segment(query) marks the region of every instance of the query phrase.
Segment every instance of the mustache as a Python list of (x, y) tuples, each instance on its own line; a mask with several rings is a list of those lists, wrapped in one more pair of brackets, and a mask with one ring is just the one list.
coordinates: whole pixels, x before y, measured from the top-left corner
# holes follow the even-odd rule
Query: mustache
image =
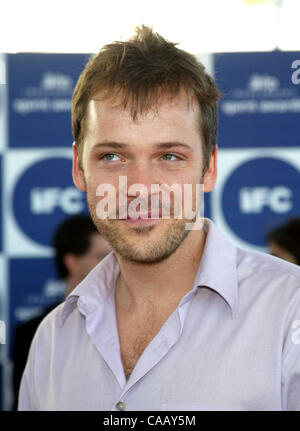
[[(163, 214), (168, 215), (174, 212), (174, 208), (175, 208), (174, 204), (170, 203), (170, 205), (161, 202), (157, 205), (151, 205), (146, 202), (142, 202), (137, 204), (118, 207), (115, 210), (116, 215), (118, 218), (126, 216), (127, 217), (136, 213), (143, 215), (160, 218)], [(115, 211), (111, 211), (112, 214)]]
[(175, 211), (180, 211), (181, 205), (175, 203), (170, 200), (170, 202), (159, 201), (153, 202), (145, 200), (145, 201), (134, 202), (134, 200), (132, 200), (126, 205), (117, 206), (115, 202), (115, 207), (108, 205), (108, 213), (107, 211), (108, 218), (124, 219), (131, 218), (136, 218), (136, 214), (137, 215), (143, 218), (161, 218), (164, 216), (170, 216), (171, 214), (175, 214)]

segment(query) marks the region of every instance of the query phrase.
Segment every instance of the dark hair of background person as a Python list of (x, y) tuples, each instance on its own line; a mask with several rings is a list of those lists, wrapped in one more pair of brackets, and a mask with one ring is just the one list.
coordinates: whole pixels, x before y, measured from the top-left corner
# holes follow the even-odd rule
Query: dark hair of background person
[(285, 223), (276, 227), (266, 235), (266, 242), (272, 242), (278, 245), (278, 246), (292, 254), (295, 258), (298, 265), (300, 265), (300, 217), (297, 217), (290, 219)]
[(215, 82), (195, 56), (176, 47), (176, 43), (169, 42), (149, 27), (144, 25), (137, 27), (135, 35), (127, 41), (119, 41), (106, 45), (90, 59), (78, 80), (72, 96), (72, 129), (74, 140), (78, 148), (79, 163), (82, 169), (82, 159), (84, 135), (86, 131), (87, 104), (97, 94), (97, 100), (100, 100), (99, 92), (101, 92), (101, 100), (120, 98), (120, 105), (125, 109), (129, 107), (133, 121), (137, 118), (138, 114), (143, 114), (152, 109), (157, 109), (162, 95), (166, 94), (171, 98), (177, 96), (181, 89), (185, 90), (189, 100), (196, 98), (200, 107), (199, 129), (204, 141), (203, 155), (204, 159), (204, 172), (207, 169), (211, 155), (217, 143), (217, 128), (218, 118), (217, 107), (221, 94)]
[(53, 244), (55, 251), (55, 258), (58, 274), (61, 279), (65, 279), (69, 274), (68, 270), (64, 262), (64, 258), (66, 254), (71, 253), (78, 256), (84, 255), (89, 249), (91, 241), (91, 235), (98, 232), (98, 231), (91, 218), (87, 215), (76, 215), (65, 220), (57, 229), (54, 235)]

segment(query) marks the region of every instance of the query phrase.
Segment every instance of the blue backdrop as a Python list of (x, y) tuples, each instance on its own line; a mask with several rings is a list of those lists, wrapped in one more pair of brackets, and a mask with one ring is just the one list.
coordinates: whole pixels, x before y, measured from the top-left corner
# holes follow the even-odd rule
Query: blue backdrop
[[(6, 133), (0, 133), (0, 250), (0, 263), (2, 270), (0, 282), (0, 299), (3, 305), (0, 319), (5, 320), (7, 327), (6, 343), (0, 368), (0, 386), (2, 381), (2, 370), (5, 365), (2, 407), (8, 409), (11, 401), (10, 391), (11, 359), (16, 325), (34, 316), (52, 303), (62, 300), (63, 286), (57, 277), (52, 259), (53, 253), (51, 242), (54, 229), (66, 217), (87, 210), (85, 196), (74, 187), (71, 175), (72, 142), (71, 127), (71, 96), (78, 77), (88, 59), (88, 55), (72, 54), (12, 54), (5, 57), (7, 72), (7, 85), (1, 90), (0, 119), (6, 126)], [(300, 139), (299, 134), (300, 84), (292, 79), (294, 60), (300, 59), (300, 52), (275, 52), (264, 53), (230, 53), (213, 55), (214, 75), (223, 94), (220, 104), (218, 181), (215, 190), (205, 197), (205, 215), (212, 218), (216, 223), (238, 246), (266, 251), (264, 235), (274, 225), (294, 215), (299, 215), (300, 201)]]

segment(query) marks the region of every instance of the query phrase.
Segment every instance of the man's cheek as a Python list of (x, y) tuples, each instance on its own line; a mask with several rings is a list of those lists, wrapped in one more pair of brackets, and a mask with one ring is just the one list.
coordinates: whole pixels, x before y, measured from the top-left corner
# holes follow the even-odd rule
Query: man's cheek
[(102, 184), (97, 187), (96, 192), (97, 199), (95, 199), (96, 205), (96, 213), (97, 217), (101, 220), (112, 219), (117, 219), (117, 211), (116, 192), (115, 188), (109, 184)]
[(203, 184), (197, 183), (198, 184), (185, 184), (183, 194), (183, 212), (186, 219), (192, 220), (196, 215), (200, 208), (203, 203), (204, 195), (204, 188)]

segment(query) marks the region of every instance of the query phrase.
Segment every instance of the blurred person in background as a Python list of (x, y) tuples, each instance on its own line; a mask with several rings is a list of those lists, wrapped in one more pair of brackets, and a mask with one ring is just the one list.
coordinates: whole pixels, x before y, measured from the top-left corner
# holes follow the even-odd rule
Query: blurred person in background
[(285, 223), (278, 226), (267, 234), (266, 239), (269, 249), (270, 253), (274, 256), (295, 264), (300, 266), (300, 217), (290, 219)]
[[(65, 289), (64, 296), (67, 297), (72, 291), (99, 262), (111, 251), (111, 247), (104, 238), (100, 235), (91, 218), (86, 215), (77, 215), (66, 219), (60, 224), (55, 233), (53, 243), (55, 254), (55, 260), (57, 271), (59, 276), (65, 283)], [(40, 323), (49, 312), (59, 304), (56, 303), (49, 307), (40, 315), (18, 326), (16, 330), (14, 352), (13, 385), (14, 397), (13, 410), (17, 410), (18, 393), (22, 374), (26, 364), (28, 354), (32, 339)]]

